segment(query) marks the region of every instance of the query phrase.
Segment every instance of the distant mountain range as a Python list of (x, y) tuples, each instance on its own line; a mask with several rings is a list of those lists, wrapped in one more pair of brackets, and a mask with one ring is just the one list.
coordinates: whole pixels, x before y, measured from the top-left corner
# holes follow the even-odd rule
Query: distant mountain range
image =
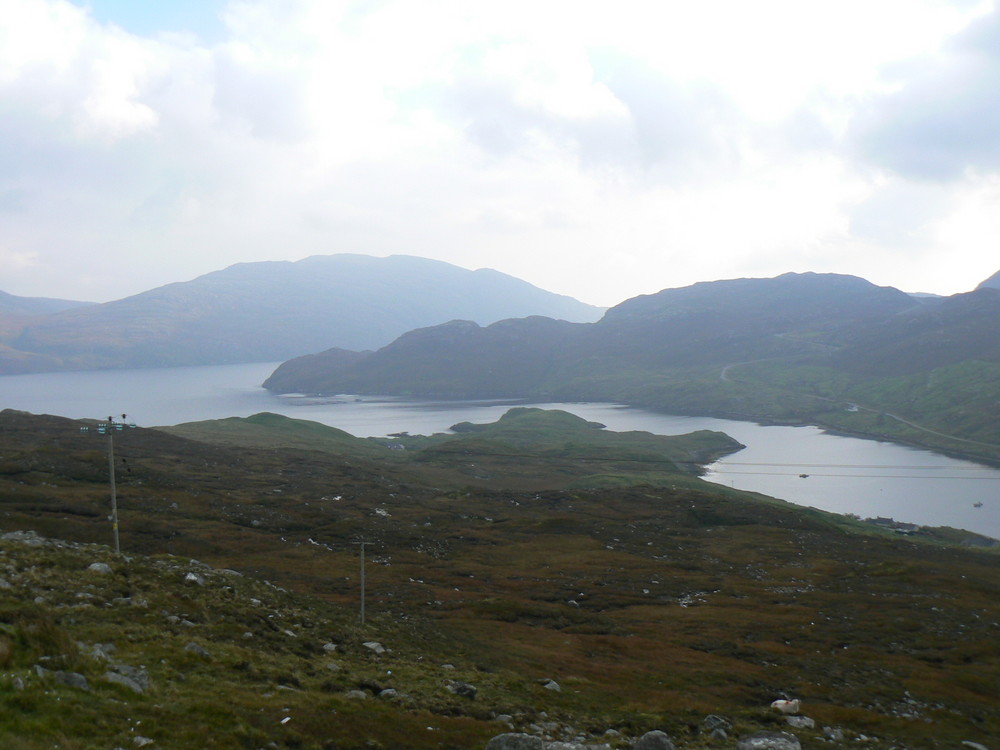
[(362, 350), (382, 347), (407, 331), (460, 318), (486, 324), (506, 318), (539, 315), (579, 322), (596, 320), (604, 310), (542, 289), (489, 268), (471, 271), (446, 263), (408, 256), (376, 257), (344, 254), (312, 257), (296, 262), (243, 263), (181, 283), (175, 283), (106, 304), (48, 310), (37, 300), (34, 309), (20, 297), (30, 319), (13, 318), (3, 297), (0, 303), (0, 374), (63, 369), (96, 369), (275, 361), (331, 347)]
[(0, 315), (34, 316), (60, 312), (65, 310), (87, 306), (94, 303), (48, 298), (20, 297), (0, 291)]
[[(484, 328), (463, 320), (410, 332), (378, 351), (361, 354), (330, 352), (285, 362), (264, 385), (275, 392), (386, 394), (443, 398), (504, 397), (546, 400), (606, 400), (685, 413), (709, 413), (762, 420), (818, 423), (966, 453), (1000, 454), (1000, 290), (984, 286), (969, 294), (922, 299), (851, 276), (805, 273), (766, 279), (742, 279), (702, 283), (631, 299), (609, 310), (598, 323), (576, 324), (535, 317), (502, 321)], [(891, 407), (903, 420), (881, 414)], [(975, 448), (968, 440), (998, 445)], [(906, 426), (906, 417), (920, 425)]]

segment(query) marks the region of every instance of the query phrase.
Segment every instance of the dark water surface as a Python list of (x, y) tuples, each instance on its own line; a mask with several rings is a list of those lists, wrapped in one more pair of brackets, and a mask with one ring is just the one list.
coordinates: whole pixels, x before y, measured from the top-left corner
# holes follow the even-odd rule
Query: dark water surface
[[(705, 479), (742, 489), (753, 490), (803, 505), (866, 517), (882, 516), (919, 524), (963, 528), (1000, 538), (1000, 470), (889, 443), (832, 435), (814, 427), (783, 427), (708, 418), (677, 417), (613, 404), (530, 404), (564, 409), (616, 431), (643, 430), (659, 434), (680, 434), (699, 429), (722, 430), (749, 447), (714, 464)], [(405, 431), (416, 434), (443, 432), (459, 421), (490, 422), (510, 408), (510, 403), (411, 401), (386, 397), (335, 397), (273, 396), (258, 385), (276, 368), (276, 362), (241, 365), (60, 373), (0, 377), (0, 407), (79, 418), (98, 418), (126, 413), (141, 426), (171, 425), (189, 421), (248, 415), (268, 411), (335, 426), (357, 436), (379, 436)]]

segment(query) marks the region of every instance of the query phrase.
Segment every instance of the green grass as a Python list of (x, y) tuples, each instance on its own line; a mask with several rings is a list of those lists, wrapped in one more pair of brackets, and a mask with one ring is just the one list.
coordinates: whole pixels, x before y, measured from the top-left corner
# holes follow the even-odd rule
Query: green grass
[[(125, 563), (103, 547), (0, 542), (0, 631), (0, 747), (126, 747), (137, 733), (165, 748), (201, 746), (211, 736), (217, 747), (483, 747), (487, 738), (506, 729), (492, 717), (509, 713), (520, 730), (549, 720), (595, 739), (612, 727), (633, 739), (647, 729), (664, 728), (683, 749), (712, 746), (697, 729), (707, 713), (723, 714), (734, 723), (733, 736), (783, 726), (766, 706), (782, 693), (800, 697), (818, 725), (840, 726), (852, 744), (860, 733), (877, 738), (866, 747), (957, 747), (964, 739), (987, 744), (1000, 732), (1000, 657), (996, 649), (1000, 555), (898, 537), (841, 517), (711, 485), (678, 473), (675, 485), (571, 488), (554, 461), (530, 489), (503, 485), (503, 473), (483, 486), (470, 485), (462, 463), (364, 462), (329, 452), (216, 446), (142, 429), (130, 432), (120, 447), (130, 466), (119, 485)], [(91, 446), (81, 443), (68, 420), (0, 414), (0, 454), (12, 469), (0, 477), (2, 529), (29, 528), (76, 542), (108, 542), (106, 477)], [(151, 688), (140, 696), (106, 680), (107, 664), (92, 655), (96, 643), (114, 643), (114, 660), (148, 670)], [(84, 674), (92, 691), (80, 691), (34, 673), (35, 664)], [(367, 626), (358, 625), (358, 547), (367, 539)], [(398, 689), (397, 699), (352, 700), (347, 690)], [(480, 690), (473, 701), (447, 691), (447, 680), (470, 682)], [(86, 570), (91, 561), (108, 562), (115, 572), (105, 577)], [(360, 644), (380, 640), (391, 652), (378, 658)], [(804, 745), (818, 745), (820, 733), (796, 730)], [(190, 641), (208, 650), (210, 659), (184, 650)], [(206, 585), (184, 583), (188, 571), (202, 575)], [(545, 690), (544, 679), (556, 679), (562, 691)], [(468, 433), (479, 441), (489, 429)]]

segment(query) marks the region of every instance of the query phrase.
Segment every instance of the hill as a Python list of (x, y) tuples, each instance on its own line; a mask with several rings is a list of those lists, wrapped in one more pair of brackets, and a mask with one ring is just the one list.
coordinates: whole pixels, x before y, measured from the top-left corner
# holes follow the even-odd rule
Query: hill
[(17, 315), (21, 316), (42, 315), (90, 305), (94, 303), (49, 298), (29, 297), (21, 297), (0, 291), (0, 315)]
[[(186, 282), (172, 284), (117, 301), (51, 314), (30, 322), (6, 342), (13, 351), (37, 355), (40, 369), (82, 369), (212, 364), (278, 360), (327, 348), (366, 349), (381, 347), (410, 329), (444, 322), (459, 317), (488, 323), (504, 318), (537, 314), (578, 321), (597, 319), (601, 310), (566, 297), (546, 292), (518, 279), (487, 269), (470, 271), (445, 263), (407, 256), (380, 258), (347, 254), (311, 257), (297, 262), (242, 263)], [(14, 357), (0, 357), (0, 372), (6, 372), (4, 362)]]
[(990, 277), (982, 282), (980, 284), (977, 288), (1000, 288), (1000, 271), (999, 271)]
[[(965, 742), (987, 743), (1000, 732), (997, 686), (1000, 556), (935, 542), (935, 538), (896, 538), (862, 523), (677, 476), (693, 484), (565, 490), (564, 464), (544, 459), (554, 441), (603, 433), (592, 425), (531, 410), (449, 438), (504, 440), (538, 468), (533, 489), (504, 488), (502, 472), (481, 488), (465, 481), (482, 456), (455, 452), (429, 485), (414, 472), (421, 449), (414, 442), (410, 463), (348, 457), (343, 435), (315, 450), (281, 447), (284, 439), (316, 428), (266, 417), (248, 421), (262, 447), (220, 445), (141, 428), (116, 434), (123, 558), (94, 543), (107, 541), (107, 458), (99, 435), (81, 436), (79, 421), (0, 411), (0, 618), (0, 743), (13, 749), (148, 746), (153, 747), (482, 748), (489, 737), (512, 729), (566, 744), (627, 747), (649, 729), (665, 730), (680, 750), (724, 746), (761, 730), (792, 732), (806, 747), (832, 741), (873, 747), (953, 748)], [(806, 721), (793, 728), (767, 706), (780, 696), (802, 698)], [(366, 540), (366, 621), (359, 623), (358, 543)], [(729, 743), (711, 737), (711, 728), (724, 728)], [(575, 464), (594, 459), (580, 449)]]
[(877, 287), (861, 279), (830, 274), (786, 274), (773, 279), (742, 279), (698, 284), (629, 300), (609, 310), (599, 322), (586, 325), (515, 319), (484, 328), (457, 322), (412, 332), (376, 352), (357, 355), (350, 361), (292, 360), (278, 368), (264, 386), (274, 391), (386, 394), (453, 398), (486, 397), (611, 401), (684, 414), (706, 414), (761, 421), (805, 422), (922, 445), (990, 461), (1000, 461), (1000, 291), (986, 288), (964, 295), (918, 301), (895, 289)]

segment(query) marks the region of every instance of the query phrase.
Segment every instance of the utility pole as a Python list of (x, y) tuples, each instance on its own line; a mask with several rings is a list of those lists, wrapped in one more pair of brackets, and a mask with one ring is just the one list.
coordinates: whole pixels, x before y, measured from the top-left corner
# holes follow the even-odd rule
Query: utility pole
[[(107, 434), (108, 440), (108, 454), (111, 512), (111, 517), (115, 554), (121, 555), (120, 544), (115, 471), (113, 435), (115, 431), (122, 431), (125, 426), (135, 428), (135, 423), (126, 423), (127, 415), (122, 413), (120, 421), (116, 421), (113, 417), (109, 416), (106, 422), (100, 422), (97, 426), (97, 434)], [(80, 428), (81, 433), (88, 433), (90, 428), (85, 426)]]
[(365, 545), (371, 543), (364, 541), (363, 536), (360, 541), (356, 542), (360, 547), (360, 622), (363, 627), (365, 624), (365, 588), (366, 584), (365, 573)]

